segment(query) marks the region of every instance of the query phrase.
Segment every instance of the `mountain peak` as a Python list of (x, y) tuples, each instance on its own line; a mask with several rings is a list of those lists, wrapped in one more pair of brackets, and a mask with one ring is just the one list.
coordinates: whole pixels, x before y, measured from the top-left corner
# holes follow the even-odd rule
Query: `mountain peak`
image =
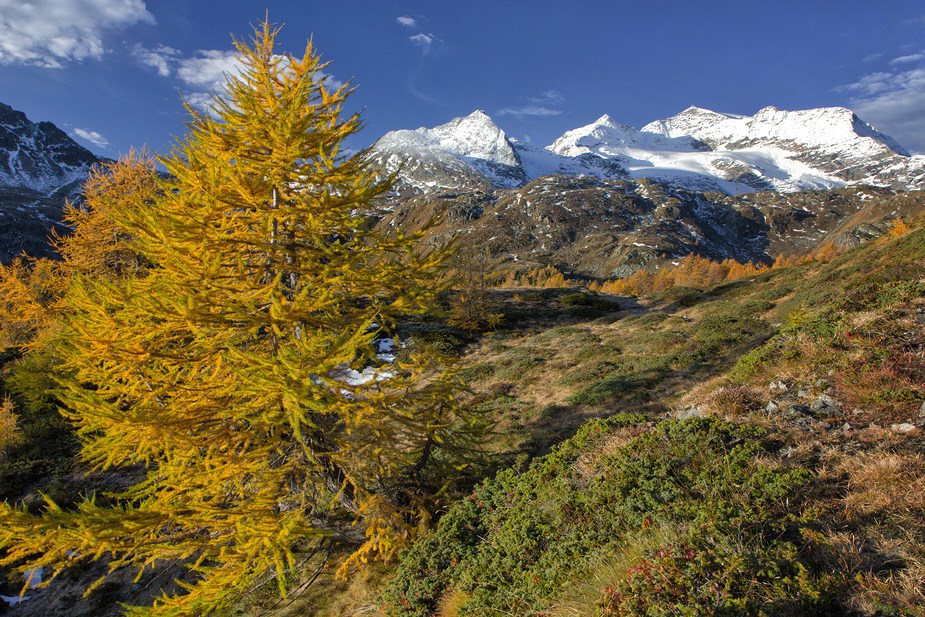
[(476, 109), (464, 118), (467, 119), (476, 120), (495, 124), (491, 118), (484, 110), (480, 109)]
[(668, 137), (690, 136), (706, 143), (715, 149), (737, 150), (762, 144), (802, 151), (821, 148), (858, 149), (873, 156), (876, 150), (890, 149), (895, 154), (909, 156), (907, 152), (892, 139), (861, 120), (849, 108), (835, 107), (790, 111), (771, 106), (764, 107), (752, 116), (719, 113), (692, 106), (675, 116), (646, 125), (641, 131), (655, 133)]
[(24, 113), (0, 103), (0, 185), (27, 188), (42, 191), (52, 191), (85, 177), (91, 166), (99, 162), (93, 154), (75, 142), (70, 137), (51, 122), (32, 123)]
[(438, 142), (438, 148), (460, 156), (485, 160), (494, 163), (515, 166), (519, 164), (518, 157), (506, 135), (483, 110), (475, 110), (467, 116), (455, 118), (449, 122), (431, 129), (423, 129), (424, 132), (434, 137)]
[[(851, 110), (839, 107), (789, 111), (768, 105), (751, 116), (716, 112), (693, 105), (673, 117), (653, 122), (640, 129), (615, 122), (607, 113), (586, 125), (566, 132), (545, 149), (521, 144), (515, 145), (482, 109), (433, 128), (392, 132), (375, 144), (378, 150), (415, 157), (440, 166), (471, 169), (493, 185), (509, 188), (548, 174), (592, 176), (608, 179), (648, 178), (690, 188), (731, 193), (769, 189), (786, 192), (810, 188), (833, 188), (859, 183), (906, 188), (925, 187), (925, 160), (910, 157), (897, 143), (857, 117)], [(417, 184), (430, 186), (422, 174)]]

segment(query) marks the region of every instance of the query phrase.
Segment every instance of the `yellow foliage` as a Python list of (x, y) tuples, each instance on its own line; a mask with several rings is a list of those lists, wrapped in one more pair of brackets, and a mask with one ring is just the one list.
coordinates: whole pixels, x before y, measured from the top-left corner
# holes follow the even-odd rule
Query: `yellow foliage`
[(84, 206), (68, 204), (65, 210), (65, 220), (72, 229), (72, 233), (57, 237), (57, 248), (62, 257), (60, 267), (66, 279), (78, 274), (92, 277), (121, 278), (141, 275), (145, 268), (140, 256), (130, 248), (131, 236), (120, 224), (120, 211), (131, 208), (146, 208), (151, 204), (157, 188), (154, 160), (146, 150), (139, 152), (131, 150), (128, 155), (115, 162), (94, 169), (83, 186)]
[(903, 219), (897, 217), (893, 222), (889, 229), (889, 237), (893, 238), (897, 238), (902, 236), (908, 233), (911, 229)]
[[(152, 609), (133, 609), (132, 614), (203, 615), (226, 608), (258, 578), (272, 573), (285, 596), (287, 572), (295, 567), (292, 546), (333, 542), (351, 517), (368, 536), (350, 564), (392, 555), (415, 535), (478, 443), (483, 428), (459, 409), (454, 397), (459, 379), (424, 355), (411, 356), (363, 381), (355, 376), (375, 362), (373, 340), (386, 336), (400, 315), (424, 311), (435, 301), (445, 251), (421, 251), (417, 236), (377, 235), (366, 222), (370, 207), (390, 186), (377, 182), (362, 154), (343, 156), (341, 142), (360, 127), (359, 117), (340, 115), (349, 88), (330, 89), (321, 78), (323, 66), (309, 43), (302, 58), (274, 54), (275, 30), (264, 23), (250, 45), (236, 42), (242, 74), (229, 78), (225, 96), (213, 100), (214, 115), (190, 111), (189, 136), (160, 160), (171, 176), (157, 179), (147, 156), (131, 155), (91, 181), (87, 213), (71, 210), (78, 232), (65, 243), (64, 287), (55, 289), (53, 340), (58, 359), (59, 396), (83, 443), (82, 458), (101, 470), (134, 463), (147, 469), (147, 479), (116, 497), (123, 506), (105, 507), (91, 500), (66, 513), (50, 502), (41, 517), (0, 502), (0, 565), (59, 567), (107, 554), (112, 569), (141, 566), (160, 559), (183, 560), (199, 575), (182, 594), (158, 599)], [(33, 294), (22, 271), (4, 272), (11, 285)]]
[(451, 304), (451, 311), (448, 321), (450, 325), (466, 330), (479, 331), (494, 329), (502, 319), (502, 314), (492, 312), (492, 305), (488, 291), (491, 286), (491, 265), (488, 255), (470, 246), (458, 246), (454, 258), (455, 266), (452, 270), (450, 279), (456, 289)]
[(17, 259), (7, 266), (0, 265), (0, 349), (4, 350), (18, 347), (25, 348), (33, 344), (37, 336), (48, 328), (52, 318), (52, 308), (61, 291), (62, 287), (56, 265), (51, 261), (44, 259), (31, 260)]
[(125, 159), (93, 169), (83, 188), (85, 198), (82, 206), (66, 204), (63, 216), (73, 232), (55, 236), (55, 245), (61, 260), (19, 258), (7, 266), (0, 267), (0, 350), (15, 347), (36, 350), (45, 345), (49, 327), (54, 324), (59, 310), (68, 307), (64, 297), (74, 276), (115, 279), (141, 275), (144, 269), (139, 257), (129, 246), (131, 237), (119, 224), (117, 213), (126, 208), (147, 207), (146, 202), (155, 191), (154, 162), (146, 152), (138, 154), (132, 150)]
[(21, 437), (14, 409), (14, 405), (8, 394), (0, 405), (0, 461), (6, 456), (6, 451), (9, 447), (17, 444)]

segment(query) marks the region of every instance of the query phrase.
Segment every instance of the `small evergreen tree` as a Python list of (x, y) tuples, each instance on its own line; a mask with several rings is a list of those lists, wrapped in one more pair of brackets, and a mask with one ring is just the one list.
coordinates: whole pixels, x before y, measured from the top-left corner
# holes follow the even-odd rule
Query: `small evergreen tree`
[(301, 58), (273, 54), (276, 31), (264, 23), (250, 45), (237, 43), (242, 74), (230, 78), (226, 95), (214, 99), (214, 114), (192, 114), (189, 137), (161, 160), (172, 178), (131, 184), (130, 191), (110, 192), (104, 185), (95, 197), (120, 201), (104, 213), (116, 233), (117, 271), (132, 270), (132, 276), (110, 276), (109, 264), (79, 259), (87, 247), (78, 236), (70, 263), (77, 264), (58, 306), (55, 346), (60, 362), (60, 396), (83, 441), (82, 457), (100, 470), (141, 463), (147, 479), (116, 497), (118, 506), (105, 507), (90, 499), (67, 513), (49, 501), (41, 517), (0, 502), (2, 563), (57, 568), (85, 559), (108, 557), (111, 568), (148, 565), (162, 559), (184, 562), (196, 572), (184, 595), (160, 598), (152, 609), (132, 609), (132, 614), (203, 615), (229, 605), (260, 577), (275, 578), (286, 595), (286, 573), (295, 567), (293, 544), (330, 542), (358, 522), (367, 539), (344, 565), (392, 555), (425, 521), (480, 432), (478, 424), (460, 413), (454, 400), (455, 377), (419, 355), (376, 370), (374, 340), (383, 337), (398, 316), (426, 310), (439, 288), (443, 251), (421, 251), (414, 237), (376, 235), (366, 221), (388, 184), (376, 184), (362, 153), (347, 157), (341, 153), (341, 141), (360, 127), (359, 117), (340, 114), (348, 89), (331, 90), (321, 79), (322, 64), (309, 45)]
[(21, 440), (21, 435), (16, 414), (14, 410), (15, 407), (9, 395), (5, 395), (0, 405), (0, 461), (5, 460), (7, 453), (7, 449), (17, 444)]
[(460, 247), (453, 259), (453, 279), (456, 289), (451, 304), (451, 309), (448, 324), (468, 331), (481, 331), (494, 329), (502, 319), (502, 314), (493, 312), (494, 307), (489, 292), (491, 286), (490, 277), (492, 273), (490, 259), (487, 250), (480, 250), (469, 242)]

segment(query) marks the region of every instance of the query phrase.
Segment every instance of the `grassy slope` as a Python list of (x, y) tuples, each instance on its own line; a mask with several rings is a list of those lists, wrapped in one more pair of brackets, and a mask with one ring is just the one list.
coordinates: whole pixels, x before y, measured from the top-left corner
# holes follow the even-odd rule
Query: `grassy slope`
[[(579, 429), (578, 435), (529, 465), (523, 461), (483, 484), (445, 516), (438, 529), (405, 555), (381, 601), (365, 606), (398, 615), (461, 614), (925, 614), (925, 461), (919, 411), (925, 397), (925, 230), (861, 246), (828, 263), (812, 263), (705, 290), (674, 290), (624, 311), (596, 315), (562, 306), (561, 291), (523, 291), (498, 294), (508, 316), (506, 327), (484, 335), (464, 350), (461, 360), (474, 392), (472, 402), (499, 420), (499, 452), (539, 454)], [(679, 412), (701, 418), (665, 422)], [(613, 416), (627, 411), (643, 417)]]
[[(923, 265), (925, 261), (925, 231), (919, 229), (901, 238), (864, 244), (829, 263), (812, 263), (705, 290), (675, 289), (650, 299), (608, 298), (589, 303), (575, 299), (575, 290), (497, 290), (492, 297), (506, 319), (496, 331), (474, 335), (443, 328), (438, 320), (406, 330), (416, 344), (436, 346), (456, 356), (472, 391), (468, 402), (498, 423), (492, 448), (499, 473), (470, 493), (396, 566), (380, 567), (339, 582), (324, 572), (314, 590), (285, 609), (287, 615), (408, 614), (658, 614), (664, 612), (798, 613), (923, 614), (925, 567), (925, 462), (921, 429), (903, 432), (902, 423), (916, 423), (925, 392)], [(106, 481), (78, 479), (72, 439), (40, 400), (25, 409), (26, 439), (0, 467), (4, 496), (36, 500), (39, 490), (50, 491), (63, 502)], [(685, 423), (666, 421), (679, 414), (698, 417)], [(19, 374), (41, 377), (41, 365)], [(817, 404), (823, 394), (835, 405)]]

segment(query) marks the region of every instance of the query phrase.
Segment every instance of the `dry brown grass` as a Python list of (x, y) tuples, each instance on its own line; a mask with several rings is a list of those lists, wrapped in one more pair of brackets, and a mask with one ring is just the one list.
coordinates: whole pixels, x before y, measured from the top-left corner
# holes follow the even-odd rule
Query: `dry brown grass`
[(724, 375), (719, 375), (695, 385), (686, 393), (681, 396), (677, 403), (683, 406), (687, 406), (704, 403), (712, 392), (728, 384), (728, 378)]
[[(303, 595), (284, 607), (268, 614), (277, 617), (386, 617), (386, 612), (379, 599), (382, 583), (393, 564), (374, 563), (354, 571), (345, 579), (335, 578), (334, 572), (337, 568), (337, 563), (329, 565), (314, 584)], [(262, 617), (263, 613), (256, 613), (251, 617)]]
[(589, 480), (601, 476), (601, 459), (613, 454), (637, 437), (648, 430), (646, 427), (629, 426), (620, 428), (606, 437), (595, 447), (591, 447), (582, 452), (575, 464), (574, 468), (581, 477)]
[(669, 528), (656, 524), (629, 535), (624, 543), (614, 550), (600, 554), (591, 566), (590, 572), (574, 584), (565, 588), (560, 596), (556, 598), (551, 609), (543, 614), (552, 617), (585, 617), (601, 614), (601, 603), (605, 596), (604, 588), (629, 576), (632, 568), (640, 563), (646, 554), (650, 554), (659, 548), (674, 543), (685, 531), (680, 528)]
[(747, 415), (761, 407), (761, 396), (756, 387), (748, 386), (723, 386), (710, 393), (705, 402), (707, 409), (723, 419), (730, 419)]
[(833, 449), (823, 456), (820, 478), (839, 483), (844, 487), (844, 495), (834, 503), (825, 539), (831, 568), (853, 578), (849, 581), (851, 606), (862, 614), (874, 614), (898, 610), (908, 615), (925, 616), (925, 490), (925, 457), (920, 454), (890, 452), (890, 442), (881, 437), (872, 451), (858, 454), (843, 454)]
[(845, 460), (843, 467), (849, 476), (848, 494), (845, 498), (845, 505), (849, 512), (867, 515), (879, 512), (885, 512), (903, 522), (910, 521), (921, 521), (925, 515), (925, 457), (918, 454), (882, 454), (884, 455), (851, 457)]
[(436, 613), (436, 617), (458, 617), (460, 614), (460, 609), (469, 598), (468, 594), (458, 589), (451, 587), (443, 595), (438, 605)]

